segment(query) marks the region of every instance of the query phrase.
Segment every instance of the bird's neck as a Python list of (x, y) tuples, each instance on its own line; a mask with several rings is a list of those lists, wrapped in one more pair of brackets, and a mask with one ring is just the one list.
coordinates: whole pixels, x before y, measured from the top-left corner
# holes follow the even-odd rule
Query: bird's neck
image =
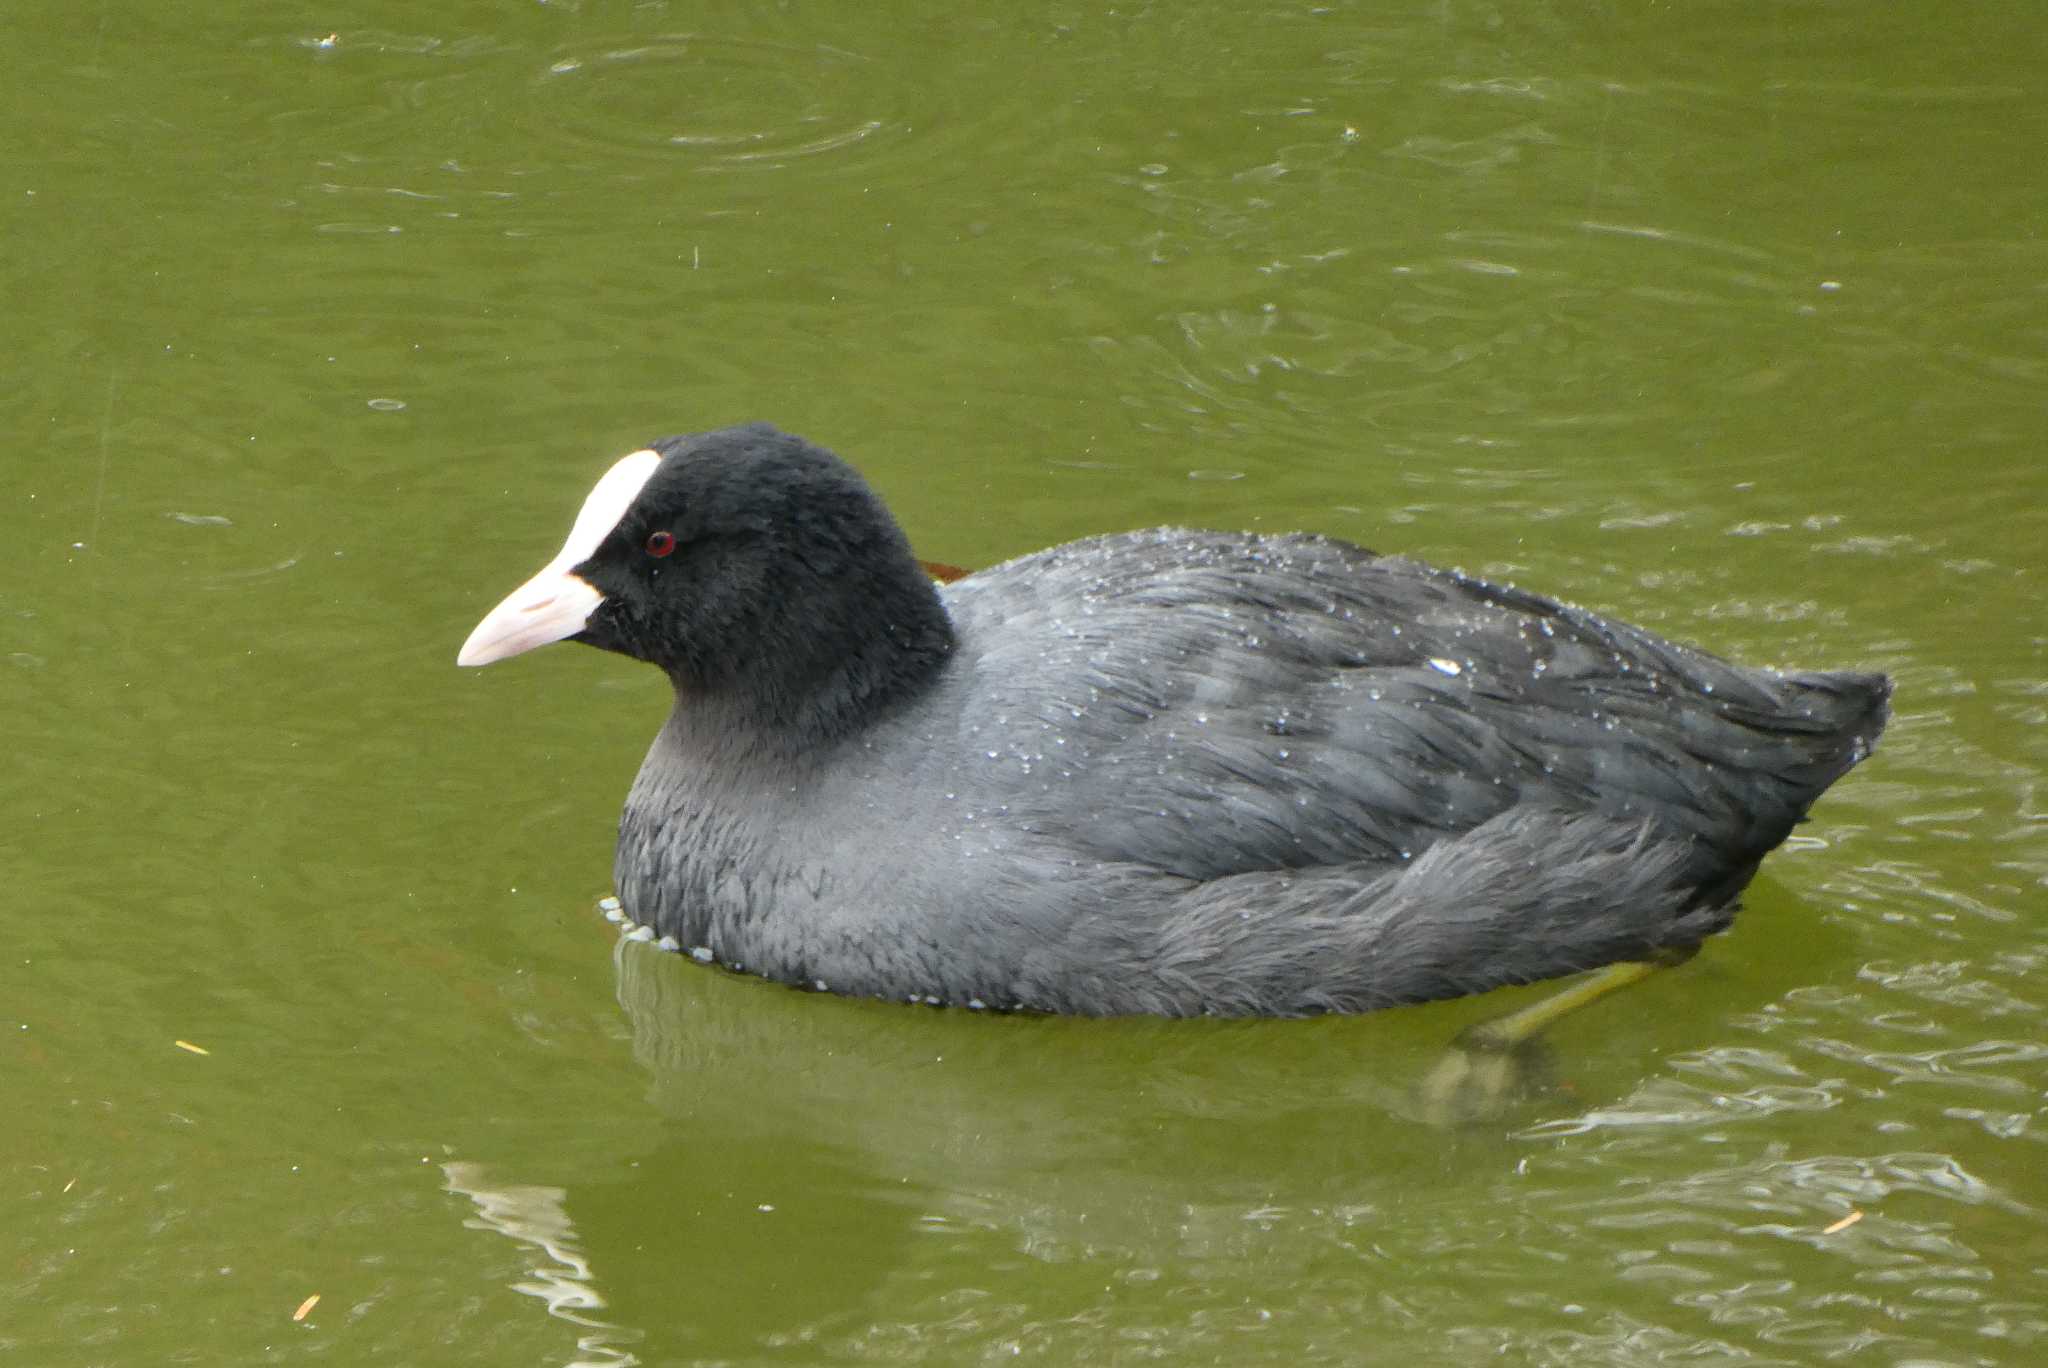
[(785, 600), (806, 610), (745, 658), (725, 661), (716, 676), (674, 675), (678, 706), (732, 731), (731, 741), (764, 754), (811, 754), (856, 735), (932, 687), (958, 644), (952, 623), (931, 580), (911, 561), (900, 567), (880, 567), (849, 582), (792, 589)]

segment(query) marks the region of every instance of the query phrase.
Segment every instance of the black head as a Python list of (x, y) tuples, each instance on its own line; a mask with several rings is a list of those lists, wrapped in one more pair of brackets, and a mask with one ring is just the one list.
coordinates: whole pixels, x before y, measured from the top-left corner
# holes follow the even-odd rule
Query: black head
[(459, 660), (485, 664), (550, 640), (576, 639), (662, 667), (683, 696), (718, 697), (759, 723), (811, 733), (845, 731), (929, 679), (953, 648), (952, 630), (933, 588), (887, 509), (856, 471), (826, 450), (763, 423), (662, 440), (620, 462), (593, 491), (562, 555), (480, 624)]

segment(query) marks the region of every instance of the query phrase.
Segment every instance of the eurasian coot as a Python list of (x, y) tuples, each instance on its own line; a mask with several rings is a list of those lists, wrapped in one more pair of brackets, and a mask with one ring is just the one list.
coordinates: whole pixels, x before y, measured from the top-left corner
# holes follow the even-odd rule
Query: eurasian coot
[(666, 439), (624, 458), (597, 483), (558, 556), (479, 623), (457, 659), (478, 666), (566, 638), (659, 665), (677, 697), (626, 801), (614, 874), (628, 914), (701, 958), (797, 985), (928, 1002), (1088, 1014), (1296, 1015), (1381, 1008), (1685, 953), (1731, 920), (1736, 895), (1822, 792), (1871, 750), (1888, 715), (1882, 675), (1747, 669), (1550, 599), (1323, 537), (1161, 529), (1087, 538), (935, 586), (884, 505), (851, 467), (820, 447), (762, 424)]

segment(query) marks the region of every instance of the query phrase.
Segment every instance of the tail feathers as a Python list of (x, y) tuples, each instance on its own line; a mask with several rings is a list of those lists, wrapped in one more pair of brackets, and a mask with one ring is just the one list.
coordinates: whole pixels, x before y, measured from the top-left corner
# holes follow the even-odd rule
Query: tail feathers
[(1889, 718), (1890, 679), (1876, 673), (1822, 672), (1780, 676), (1776, 681), (1776, 706), (1754, 713), (1738, 705), (1722, 714), (1768, 742), (1756, 774), (1765, 787), (1745, 794), (1743, 805), (1755, 820), (1745, 846), (1757, 856), (1776, 846), (1830, 786), (1873, 752)]
[(1648, 823), (1538, 809), (1509, 811), (1460, 836), (1442, 840), (1405, 865), (1361, 878), (1344, 870), (1225, 878), (1193, 889), (1162, 937), (1169, 952), (1152, 987), (1164, 998), (1183, 998), (1221, 1014), (1305, 1015), (1361, 1011), (1470, 994), (1691, 948), (1732, 920), (1733, 901), (1702, 904), (1692, 843), (1660, 834)]
[[(1819, 775), (1818, 789), (1825, 787), (1872, 753), (1888, 720), (1892, 680), (1881, 674), (1852, 672), (1818, 672), (1788, 675), (1784, 682), (1796, 691), (1798, 715), (1808, 720), (1812, 731), (1832, 743), (1820, 748), (1814, 758)], [(1780, 729), (1791, 729), (1781, 720)]]

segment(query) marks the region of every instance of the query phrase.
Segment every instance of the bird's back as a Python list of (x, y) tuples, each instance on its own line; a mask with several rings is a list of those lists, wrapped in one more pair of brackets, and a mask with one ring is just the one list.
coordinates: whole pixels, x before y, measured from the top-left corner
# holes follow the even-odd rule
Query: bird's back
[(947, 590), (976, 700), (974, 749), (1037, 767), (1038, 784), (1015, 783), (1014, 810), (1037, 822), (1061, 824), (1091, 858), (1142, 863), (1196, 880), (1261, 870), (1408, 859), (1511, 808), (1530, 805), (1649, 822), (1693, 846), (1696, 880), (1706, 890), (1746, 872), (1789, 832), (1823, 790), (1870, 750), (1885, 720), (1886, 680), (1862, 673), (1783, 674), (1741, 667), (1542, 597), (1314, 536), (1262, 537), (1162, 530), (1074, 542), (976, 575)]

